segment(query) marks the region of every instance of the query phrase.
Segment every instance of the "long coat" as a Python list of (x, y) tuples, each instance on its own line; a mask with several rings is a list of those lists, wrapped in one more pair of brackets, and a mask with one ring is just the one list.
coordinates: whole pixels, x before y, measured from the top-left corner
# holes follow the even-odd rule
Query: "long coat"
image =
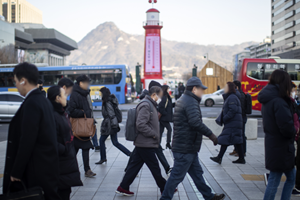
[[(109, 135), (120, 131), (118, 120), (117, 120), (114, 107), (117, 107), (118, 105), (118, 100), (114, 94), (111, 94), (109, 97), (107, 102), (103, 103), (102, 108), (102, 114), (104, 119), (103, 120), (101, 126), (101, 135)], [(114, 129), (117, 131), (112, 131), (110, 130)]]
[(241, 104), (239, 97), (239, 93), (234, 93), (228, 94), (228, 93), (223, 95), (224, 101), (223, 109), (221, 115), (221, 119), (224, 124), (224, 128), (223, 128), (222, 132), (218, 138), (218, 144), (223, 145), (227, 145), (242, 144), (243, 142), (242, 134), (243, 130), (243, 122)]
[(262, 110), (263, 124), (265, 135), (265, 164), (267, 169), (271, 171), (284, 172), (288, 171), (293, 169), (295, 164), (295, 151), (294, 142), (296, 131), (294, 127), (293, 117), (292, 113), (293, 113), (290, 103), (290, 99), (288, 97), (285, 101), (279, 94), (279, 86), (270, 84), (269, 84), (258, 94), (258, 100), (262, 105)]
[(171, 122), (173, 121), (173, 106), (171, 97), (168, 95), (164, 95), (162, 98), (161, 102), (159, 103), (158, 110), (161, 114), (162, 115), (160, 119), (160, 121)]
[(81, 186), (83, 185), (80, 178), (80, 174), (77, 161), (74, 145), (74, 138), (73, 133), (71, 128), (71, 124), (67, 114), (64, 110), (61, 104), (56, 103), (52, 102), (54, 109), (54, 114), (56, 125), (56, 130), (58, 143), (59, 163), (60, 174), (59, 181), (59, 186), (58, 184), (59, 189), (67, 189), (73, 186)]
[[(10, 123), (8, 137), (3, 185), (3, 192), (7, 193), (10, 180), (10, 176), (21, 179), (27, 187), (39, 186), (43, 188), (46, 200), (53, 200), (60, 199), (57, 193), (59, 178), (59, 163), (57, 141), (56, 128), (52, 105), (41, 92), (39, 89), (35, 89), (28, 95), (15, 115)], [(23, 187), (17, 183), (13, 185), (13, 191), (23, 190)]]
[[(73, 91), (70, 97), (70, 99), (68, 103), (68, 112), (70, 117), (75, 118), (84, 118), (84, 114), (85, 114), (87, 118), (92, 118), (92, 112), (93, 112), (89, 104), (87, 97), (88, 96), (90, 91), (88, 90), (83, 90), (78, 84), (74, 84)], [(74, 144), (75, 148), (80, 149), (87, 149), (94, 148), (89, 138), (83, 137), (82, 140), (79, 139), (75, 137), (74, 140)], [(86, 141), (81, 141), (84, 140)]]

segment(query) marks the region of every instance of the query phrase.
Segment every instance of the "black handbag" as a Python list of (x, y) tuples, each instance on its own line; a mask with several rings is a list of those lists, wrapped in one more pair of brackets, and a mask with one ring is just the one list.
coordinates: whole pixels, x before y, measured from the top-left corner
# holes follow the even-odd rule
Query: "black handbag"
[(44, 195), (44, 193), (41, 187), (35, 187), (27, 189), (24, 183), (21, 180), (21, 184), (23, 185), (24, 190), (17, 192), (12, 193), (10, 192), (10, 188), (13, 183), (11, 181), (9, 184), (9, 188), (7, 194), (0, 195), (0, 200), (45, 200)]

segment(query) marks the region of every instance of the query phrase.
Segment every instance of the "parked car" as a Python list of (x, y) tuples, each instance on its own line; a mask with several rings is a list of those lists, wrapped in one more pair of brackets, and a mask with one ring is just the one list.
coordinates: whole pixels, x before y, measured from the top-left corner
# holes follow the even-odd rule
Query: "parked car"
[(18, 92), (0, 92), (0, 121), (10, 121), (17, 111), (24, 100), (24, 96), (23, 98)]
[(222, 90), (219, 90), (211, 94), (207, 94), (203, 95), (201, 100), (201, 104), (203, 104), (207, 107), (212, 107), (214, 105), (223, 105), (224, 102), (222, 94), (224, 94), (224, 89), (220, 89)]

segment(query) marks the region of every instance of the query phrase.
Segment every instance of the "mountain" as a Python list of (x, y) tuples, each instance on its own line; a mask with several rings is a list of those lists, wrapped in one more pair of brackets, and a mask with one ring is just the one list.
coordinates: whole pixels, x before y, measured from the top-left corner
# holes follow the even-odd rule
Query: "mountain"
[[(78, 49), (72, 52), (67, 61), (71, 64), (76, 64), (80, 65), (84, 63), (88, 65), (103, 64), (127, 64), (130, 68), (131, 73), (135, 75), (135, 66), (138, 62), (143, 64), (144, 54), (144, 35), (132, 35), (122, 31), (112, 22), (107, 22), (102, 24), (101, 24), (93, 30), (88, 33), (78, 44)], [(203, 56), (208, 52), (209, 59), (226, 68), (232, 71), (232, 63), (233, 55), (241, 51), (246, 47), (255, 43), (253, 42), (247, 42), (231, 46), (227, 45), (201, 45), (193, 43), (179, 42), (162, 39), (162, 62), (164, 73), (170, 76), (175, 73), (176, 76), (191, 72), (194, 64), (196, 64), (201, 69), (207, 61)]]

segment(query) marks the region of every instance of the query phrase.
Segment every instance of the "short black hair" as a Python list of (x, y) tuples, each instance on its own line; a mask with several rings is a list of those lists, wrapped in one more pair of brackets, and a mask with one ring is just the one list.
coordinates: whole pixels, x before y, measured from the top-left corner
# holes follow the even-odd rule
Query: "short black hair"
[(188, 86), (187, 85), (186, 90), (191, 92), (192, 91), (194, 87), (199, 88), (201, 88), (201, 86)]
[(13, 73), (17, 78), (19, 80), (21, 80), (23, 78), (27, 79), (28, 82), (33, 85), (37, 85), (38, 83), (39, 77), (39, 73), (37, 67), (35, 65), (25, 62), (20, 64), (19, 64), (14, 68)]
[(45, 82), (41, 79), (39, 79), (38, 82), (38, 84), (43, 84)]
[(61, 96), (61, 87), (57, 85), (58, 86), (51, 86), (47, 91), (47, 97), (51, 102), (55, 102), (55, 100), (57, 96)]
[(150, 96), (155, 93), (155, 94), (159, 94), (162, 90), (161, 87), (157, 86), (152, 86), (149, 91), (149, 96)]
[(233, 82), (238, 89), (241, 90), (241, 82), (237, 80), (236, 80)]
[(66, 88), (73, 87), (74, 85), (74, 83), (71, 79), (64, 77), (60, 79), (58, 83), (58, 87), (59, 85), (61, 87), (66, 86)]
[(90, 78), (86, 75), (81, 75), (76, 78), (76, 83), (79, 85), (80, 82), (90, 82)]
[(102, 87), (100, 90), (100, 91), (102, 94), (102, 100), (104, 103), (108, 101), (108, 99), (111, 94), (110, 90), (106, 87)]

